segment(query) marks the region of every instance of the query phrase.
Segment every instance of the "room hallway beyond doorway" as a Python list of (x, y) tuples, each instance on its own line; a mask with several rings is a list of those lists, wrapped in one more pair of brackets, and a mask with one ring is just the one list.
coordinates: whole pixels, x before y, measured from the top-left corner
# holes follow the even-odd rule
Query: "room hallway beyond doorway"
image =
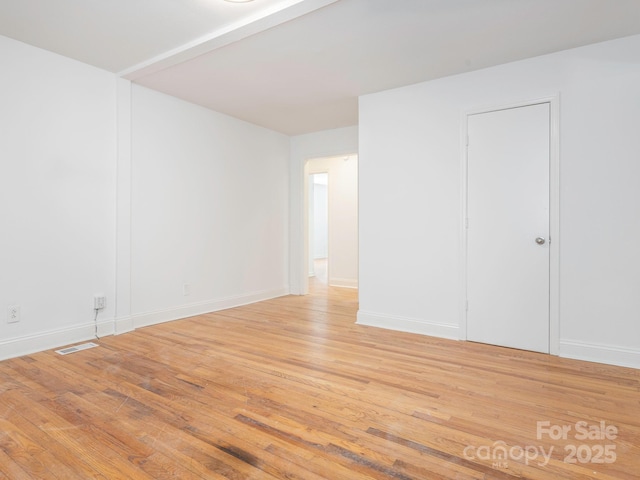
[(310, 283), (309, 287), (312, 288), (314, 283), (319, 283), (324, 285), (328, 285), (328, 259), (326, 258), (314, 259), (314, 276), (310, 279)]

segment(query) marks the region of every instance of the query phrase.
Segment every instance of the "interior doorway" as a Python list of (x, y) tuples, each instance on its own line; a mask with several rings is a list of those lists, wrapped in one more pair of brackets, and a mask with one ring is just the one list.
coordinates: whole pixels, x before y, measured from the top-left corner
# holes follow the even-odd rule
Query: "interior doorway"
[(313, 173), (309, 175), (309, 207), (308, 211), (309, 219), (309, 229), (308, 233), (309, 243), (309, 277), (315, 277), (317, 281), (323, 284), (328, 284), (328, 263), (329, 250), (328, 246), (329, 236), (329, 218), (328, 185), (329, 176), (327, 172), (321, 173)]
[(358, 185), (357, 154), (310, 159), (306, 162), (304, 178), (305, 200), (305, 220), (304, 263), (307, 274), (303, 279), (305, 293), (309, 291), (309, 279), (320, 280), (327, 286), (357, 288), (358, 282)]

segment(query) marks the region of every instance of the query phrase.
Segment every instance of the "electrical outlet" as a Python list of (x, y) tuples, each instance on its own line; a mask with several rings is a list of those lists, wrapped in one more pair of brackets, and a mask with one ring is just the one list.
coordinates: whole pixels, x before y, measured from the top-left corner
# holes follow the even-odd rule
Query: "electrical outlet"
[(183, 285), (183, 296), (189, 296), (191, 292), (191, 285), (187, 283), (186, 283), (184, 284)]
[(105, 308), (106, 304), (106, 297), (97, 295), (95, 296), (94, 297), (94, 309), (96, 310), (100, 310)]
[(13, 305), (8, 307), (7, 323), (18, 323), (20, 320), (20, 306), (16, 305)]

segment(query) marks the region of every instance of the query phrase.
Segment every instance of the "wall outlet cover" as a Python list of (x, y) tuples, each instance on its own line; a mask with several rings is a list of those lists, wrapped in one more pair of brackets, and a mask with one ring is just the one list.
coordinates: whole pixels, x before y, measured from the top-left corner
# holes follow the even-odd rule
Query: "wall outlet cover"
[(97, 295), (95, 296), (94, 297), (94, 309), (98, 310), (103, 309), (105, 308), (106, 304), (106, 297), (104, 296)]
[(8, 307), (7, 314), (7, 323), (18, 323), (20, 320), (20, 306), (18, 305), (12, 305)]

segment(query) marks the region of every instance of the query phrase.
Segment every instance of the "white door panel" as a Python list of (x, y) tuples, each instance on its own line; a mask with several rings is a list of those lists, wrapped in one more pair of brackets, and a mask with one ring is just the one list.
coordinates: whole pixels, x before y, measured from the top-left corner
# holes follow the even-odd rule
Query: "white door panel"
[[(549, 205), (550, 107), (548, 103), (472, 115), (467, 118), (469, 139), (467, 172), (468, 176), (467, 207), (468, 224), (467, 237), (467, 336), (468, 340), (549, 353)], [(545, 239), (543, 244), (535, 243), (538, 237)]]

